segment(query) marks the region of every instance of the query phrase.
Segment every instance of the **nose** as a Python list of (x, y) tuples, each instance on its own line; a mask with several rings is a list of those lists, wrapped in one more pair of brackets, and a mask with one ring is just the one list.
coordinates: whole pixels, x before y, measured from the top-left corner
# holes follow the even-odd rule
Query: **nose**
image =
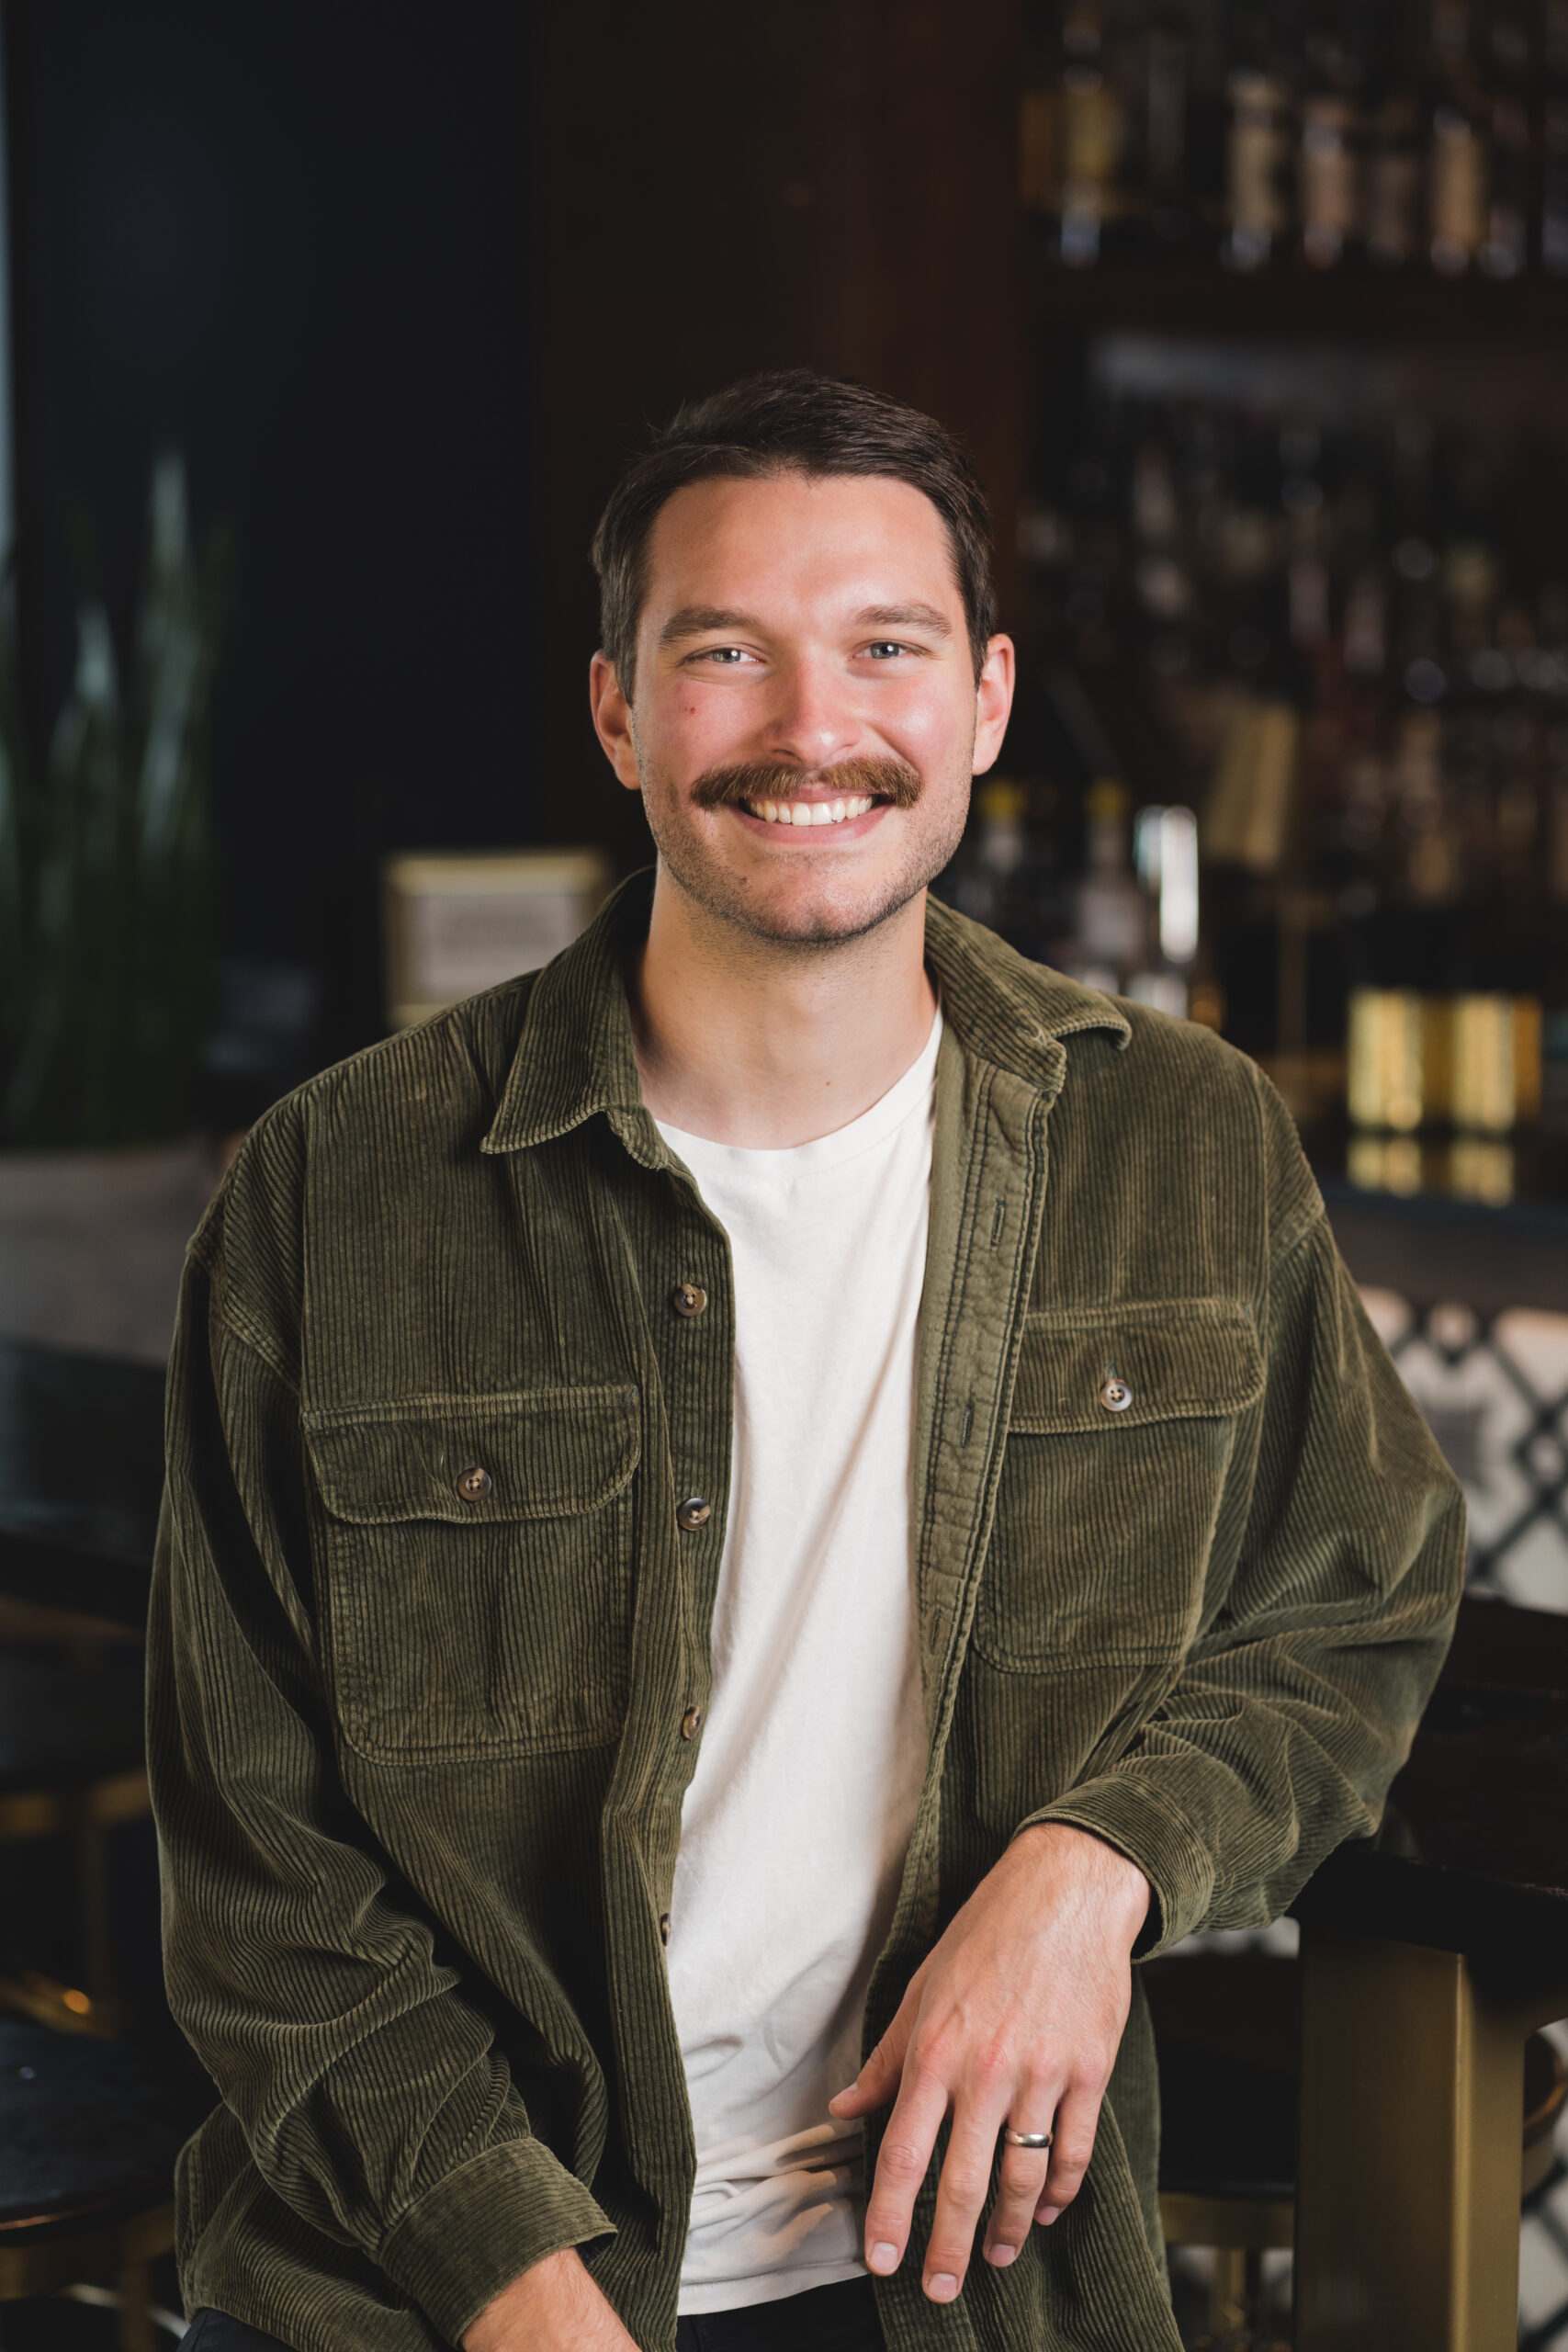
[(768, 757), (809, 769), (820, 769), (854, 752), (860, 741), (862, 726), (853, 707), (852, 682), (836, 673), (835, 666), (802, 656), (779, 670), (773, 682), (762, 749)]

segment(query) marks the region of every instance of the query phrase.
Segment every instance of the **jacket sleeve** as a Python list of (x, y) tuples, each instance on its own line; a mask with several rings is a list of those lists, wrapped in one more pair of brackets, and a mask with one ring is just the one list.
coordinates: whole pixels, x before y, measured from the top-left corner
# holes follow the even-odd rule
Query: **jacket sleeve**
[(166, 1971), (172, 2010), (243, 2131), (255, 2167), (275, 2194), (316, 2230), (361, 2250), (452, 2344), (497, 2291), (543, 2256), (611, 2233), (590, 2192), (535, 2135), (486, 2018), (437, 1953), (435, 1937), (344, 1794), (335, 1771), (314, 1645), (299, 1417), (287, 1370), (219, 1307), (198, 1238), (187, 1272), (169, 1385), (167, 1485), (155, 1573), (149, 1642), (149, 1758), (163, 1856)]
[(1280, 1914), (1338, 1843), (1376, 1830), (1389, 1785), (1404, 1759), (1448, 1647), (1464, 1576), (1463, 1497), (1363, 1309), (1282, 1109), (1267, 1089), (1264, 1128), (1272, 1150), (1275, 1245), (1262, 1314), (1266, 1381), (1255, 1445), (1238, 1451), (1251, 1488), (1234, 1573), (1163, 1703), (1118, 1762), (1034, 1817), (1070, 1823), (1104, 1838), (1144, 1869), (1159, 1906), (1137, 1949), (1142, 1956), (1200, 1928), (1259, 1928)]

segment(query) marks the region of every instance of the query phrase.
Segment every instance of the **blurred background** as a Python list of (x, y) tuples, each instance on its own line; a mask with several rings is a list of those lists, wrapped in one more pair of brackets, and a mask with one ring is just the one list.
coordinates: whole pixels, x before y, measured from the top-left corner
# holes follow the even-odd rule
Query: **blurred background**
[[(52, 1828), (4, 1846), (17, 1927), (0, 1963), (158, 2032), (150, 1832), (131, 1795), (101, 1820), (80, 1792), (135, 1771), (139, 1624), (157, 1484), (157, 1392), (183, 1244), (236, 1138), (280, 1091), (404, 1021), (555, 951), (649, 844), (591, 735), (584, 681), (597, 627), (588, 539), (616, 470), (679, 401), (756, 368), (799, 362), (861, 379), (939, 415), (971, 446), (995, 507), (1003, 619), (1021, 654), (1018, 716), (941, 892), (1032, 955), (1218, 1029), (1270, 1071), (1300, 1122), (1352, 1272), (1471, 1498), (1475, 1595), (1561, 1617), (1568, 1583), (1568, 0), (798, 0), (740, 14), (609, 0), (594, 11), (287, 0), (3, 0), (0, 285), (0, 1667), (17, 1677), (0, 1784), (76, 1791)], [(1568, 2341), (1568, 2225), (1546, 2198), (1526, 2232), (1525, 2323), (1536, 2346)]]

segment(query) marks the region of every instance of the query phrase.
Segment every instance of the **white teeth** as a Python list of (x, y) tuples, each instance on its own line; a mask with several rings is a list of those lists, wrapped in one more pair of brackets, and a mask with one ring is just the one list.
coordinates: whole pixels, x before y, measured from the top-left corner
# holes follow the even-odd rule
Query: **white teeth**
[(803, 827), (836, 825), (863, 816), (874, 806), (873, 796), (864, 796), (826, 802), (783, 802), (762, 801), (748, 804), (751, 814), (764, 822)]

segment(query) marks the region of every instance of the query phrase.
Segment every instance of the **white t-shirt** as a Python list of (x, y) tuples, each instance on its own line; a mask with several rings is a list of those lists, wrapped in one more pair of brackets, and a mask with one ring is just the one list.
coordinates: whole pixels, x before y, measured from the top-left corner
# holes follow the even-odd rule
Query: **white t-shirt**
[(713, 1629), (714, 1687), (694, 1780), (686, 1794), (671, 1907), (670, 1983), (694, 2122), (698, 2167), (678, 2307), (685, 2314), (757, 2304), (863, 2273), (861, 2127), (830, 2119), (826, 2102), (856, 2076), (868, 1979), (890, 1923), (926, 1762), (909, 1523), (917, 1327), (926, 1249), (939, 1015), (919, 1060), (873, 1109), (836, 1133), (797, 1148), (766, 1151), (724, 1146), (660, 1127), (731, 1241), (736, 1298), (734, 1471)]

